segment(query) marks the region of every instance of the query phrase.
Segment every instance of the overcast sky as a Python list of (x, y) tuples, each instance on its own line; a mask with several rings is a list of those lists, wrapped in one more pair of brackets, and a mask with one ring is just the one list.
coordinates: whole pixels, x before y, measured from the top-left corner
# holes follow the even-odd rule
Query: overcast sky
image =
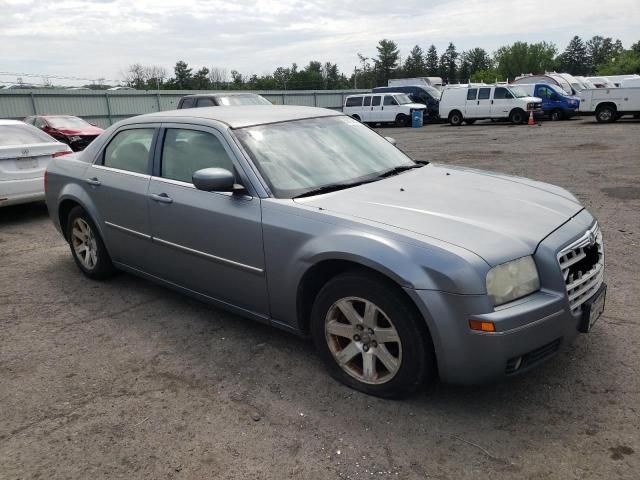
[[(171, 73), (176, 60), (183, 59), (193, 67), (216, 66), (249, 74), (271, 72), (278, 66), (287, 66), (294, 62), (301, 66), (314, 59), (338, 63), (340, 70), (350, 74), (357, 62), (357, 52), (373, 57), (378, 40), (388, 38), (398, 42), (403, 57), (416, 43), (426, 49), (432, 42), (442, 51), (451, 40), (460, 51), (478, 46), (492, 52), (499, 46), (518, 40), (555, 42), (562, 51), (573, 34), (587, 39), (596, 34), (618, 38), (627, 46), (640, 39), (640, 0), (407, 0), (392, 2), (388, 0), (304, 0), (285, 2), (266, 0), (205, 1), (199, 0), (0, 0), (0, 72), (19, 72), (95, 78), (119, 79), (127, 65), (137, 62), (164, 66)], [(15, 81), (15, 76), (0, 74), (0, 81)], [(24, 76), (24, 81), (41, 82)], [(58, 79), (55, 83), (73, 83)]]

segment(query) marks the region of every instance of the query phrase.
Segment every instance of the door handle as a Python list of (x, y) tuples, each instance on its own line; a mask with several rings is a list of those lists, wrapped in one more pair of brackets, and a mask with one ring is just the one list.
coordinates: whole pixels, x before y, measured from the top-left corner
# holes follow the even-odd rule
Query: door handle
[(477, 102), (477, 105), (479, 105), (479, 99)]
[(93, 178), (89, 178), (85, 179), (85, 182), (90, 185), (95, 186), (100, 186), (101, 184), (101, 182), (95, 177), (91, 177)]
[(157, 202), (163, 203), (167, 203), (168, 204), (173, 202), (172, 198), (167, 195), (166, 193), (163, 193), (159, 194), (151, 194), (150, 197), (153, 200)]
[(495, 103), (493, 102), (495, 101), (491, 100), (491, 104)]

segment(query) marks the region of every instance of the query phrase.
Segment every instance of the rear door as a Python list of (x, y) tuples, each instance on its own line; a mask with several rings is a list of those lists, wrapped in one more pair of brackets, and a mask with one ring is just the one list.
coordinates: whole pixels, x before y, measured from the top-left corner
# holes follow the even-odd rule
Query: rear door
[(117, 131), (110, 139), (94, 164), (87, 169), (85, 181), (87, 191), (95, 203), (103, 226), (102, 230), (107, 248), (113, 260), (143, 271), (148, 271), (151, 263), (149, 252), (151, 244), (151, 232), (147, 207), (147, 191), (149, 185), (152, 153), (159, 124), (146, 124), (142, 125), (129, 125)]
[(160, 260), (153, 265), (153, 274), (183, 287), (211, 298), (261, 314), (268, 315), (268, 303), (263, 245), (260, 199), (256, 196), (218, 192), (209, 192), (196, 189), (192, 183), (192, 173), (200, 169), (213, 167), (224, 168), (237, 174), (237, 183), (249, 184), (238, 173), (237, 163), (232, 150), (222, 134), (212, 127), (177, 124), (165, 124), (150, 185), (148, 205), (151, 221), (153, 241), (152, 255)]
[(373, 95), (372, 98), (371, 107), (369, 113), (370, 122), (380, 122), (384, 121), (383, 119), (382, 102), (382, 95)]
[(370, 95), (365, 95), (363, 99), (363, 105), (362, 114), (361, 118), (363, 122), (369, 122), (371, 118), (371, 110), (372, 96)]

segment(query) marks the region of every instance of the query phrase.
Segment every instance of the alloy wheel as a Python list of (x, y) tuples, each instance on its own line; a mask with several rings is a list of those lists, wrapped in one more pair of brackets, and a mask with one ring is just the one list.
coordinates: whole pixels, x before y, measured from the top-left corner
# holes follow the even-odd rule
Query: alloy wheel
[(74, 253), (83, 266), (89, 270), (93, 270), (97, 264), (98, 258), (98, 249), (95, 236), (91, 227), (83, 218), (76, 218), (73, 223), (72, 234), (72, 242)]
[(369, 384), (382, 384), (391, 380), (396, 374), (400, 368), (402, 360), (402, 346), (398, 332), (390, 319), (379, 307), (369, 300), (357, 297), (345, 297), (334, 303), (328, 311), (325, 318), (325, 338), (330, 351), (334, 359), (344, 372), (361, 382)]

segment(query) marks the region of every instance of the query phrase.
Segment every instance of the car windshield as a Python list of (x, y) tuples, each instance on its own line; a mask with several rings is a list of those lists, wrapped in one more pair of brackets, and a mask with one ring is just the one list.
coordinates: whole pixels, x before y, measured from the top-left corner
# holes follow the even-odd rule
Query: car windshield
[(435, 99), (437, 100), (440, 99), (441, 95), (441, 91), (434, 87), (430, 86), (424, 86), (426, 87), (421, 87), (423, 88)]
[(72, 116), (62, 116), (60, 117), (47, 117), (46, 119), (49, 124), (55, 128), (70, 129), (83, 129), (92, 126), (87, 122), (80, 118)]
[(225, 106), (250, 105), (272, 105), (269, 101), (263, 97), (259, 95), (229, 95), (227, 96), (217, 96), (218, 104)]
[(346, 116), (337, 116), (285, 122), (244, 128), (234, 131), (240, 141), (251, 157), (272, 191), (277, 198), (291, 198), (330, 185), (354, 183), (377, 178), (377, 176), (394, 168), (415, 166), (417, 164), (382, 137), (361, 123)]
[(409, 96), (405, 94), (395, 94), (394, 96), (399, 105), (413, 103)]
[(27, 145), (45, 143), (51, 143), (56, 141), (52, 137), (33, 126), (26, 124), (23, 125), (18, 124), (14, 125), (0, 125), (0, 146), (6, 146)]
[(514, 97), (518, 98), (522, 98), (528, 96), (528, 95), (521, 87), (515, 86), (510, 86), (509, 89), (514, 96)]

